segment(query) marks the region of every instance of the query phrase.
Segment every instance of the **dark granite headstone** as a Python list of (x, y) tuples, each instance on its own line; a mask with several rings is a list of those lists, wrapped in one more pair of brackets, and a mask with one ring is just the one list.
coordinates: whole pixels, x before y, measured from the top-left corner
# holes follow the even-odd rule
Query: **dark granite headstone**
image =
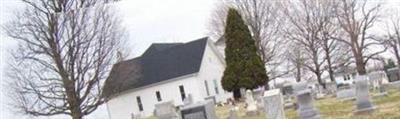
[(287, 96), (291, 96), (293, 93), (293, 86), (291, 84), (287, 83), (285, 83), (282, 88), (282, 94)]
[(180, 110), (182, 118), (183, 119), (216, 119), (215, 111), (213, 103), (211, 100), (205, 100), (207, 101), (200, 102), (193, 104), (182, 107), (182, 109)]

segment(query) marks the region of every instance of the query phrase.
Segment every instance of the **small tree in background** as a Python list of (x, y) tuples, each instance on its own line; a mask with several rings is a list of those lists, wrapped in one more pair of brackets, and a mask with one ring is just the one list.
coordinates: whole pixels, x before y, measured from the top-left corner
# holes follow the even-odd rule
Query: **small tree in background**
[(392, 59), (388, 59), (387, 62), (386, 64), (385, 62), (384, 69), (386, 71), (389, 69), (396, 67), (395, 63)]
[(240, 88), (250, 89), (254, 89), (264, 85), (267, 86), (268, 79), (264, 65), (261, 58), (257, 53), (257, 49), (255, 45), (255, 42), (252, 38), (249, 30), (238, 11), (232, 8), (230, 8), (228, 12), (224, 36), (226, 40), (226, 45), (225, 52), (226, 56), (225, 61), (226, 59), (227, 66), (224, 72), (224, 75), (222, 79), (222, 85), (224, 89), (234, 94), (234, 98), (237, 99), (241, 97), (240, 92)]

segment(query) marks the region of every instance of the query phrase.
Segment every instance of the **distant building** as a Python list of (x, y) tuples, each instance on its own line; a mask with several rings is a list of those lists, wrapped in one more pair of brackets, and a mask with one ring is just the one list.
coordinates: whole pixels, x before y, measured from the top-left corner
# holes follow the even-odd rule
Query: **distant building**
[(212, 41), (207, 38), (203, 38), (186, 43), (167, 43), (153, 44), (144, 52), (142, 56), (115, 64), (108, 78), (105, 83), (104, 90), (104, 95), (108, 97), (107, 106), (111, 119), (129, 119), (133, 115), (140, 115), (143, 117), (152, 116), (156, 103), (166, 102), (172, 100), (176, 106), (183, 105), (183, 100), (191, 93), (194, 102), (205, 100), (206, 98), (213, 99), (217, 102), (224, 102), (233, 95), (223, 90), (221, 84), (221, 80), (225, 66), (225, 62), (222, 55), (214, 45)]
[(343, 66), (345, 67), (340, 67), (334, 74), (335, 81), (337, 85), (350, 85), (354, 83), (354, 79), (357, 74), (357, 73), (355, 69), (350, 67), (347, 67)]

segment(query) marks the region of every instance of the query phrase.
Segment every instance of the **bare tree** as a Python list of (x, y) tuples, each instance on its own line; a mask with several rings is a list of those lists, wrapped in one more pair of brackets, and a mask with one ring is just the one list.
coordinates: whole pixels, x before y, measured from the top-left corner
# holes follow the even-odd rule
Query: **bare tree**
[(379, 3), (373, 5), (371, 4), (366, 4), (369, 2), (366, 0), (340, 0), (335, 9), (336, 15), (340, 26), (345, 32), (347, 38), (342, 39), (338, 38), (337, 40), (341, 41), (345, 43), (350, 47), (355, 61), (358, 74), (362, 75), (366, 74), (366, 65), (368, 61), (374, 58), (386, 50), (372, 52), (374, 51), (369, 50), (380, 44), (376, 38), (369, 31), (373, 26), (376, 22), (380, 16), (379, 13), (381, 4)]
[(390, 50), (391, 52), (395, 57), (397, 61), (397, 65), (400, 66), (400, 15), (399, 15), (395, 13), (392, 17), (389, 22), (387, 22), (386, 30), (387, 34), (386, 37), (383, 42), (385, 46), (387, 46), (392, 50)]
[(229, 7), (229, 6), (226, 2), (222, 1), (218, 1), (216, 5), (212, 12), (210, 22), (209, 20), (208, 30), (208, 34), (212, 39), (223, 40), (219, 42), (225, 42), (223, 36), (226, 24), (226, 19)]
[(260, 54), (263, 60), (266, 64), (272, 61), (277, 54), (277, 47), (281, 46), (283, 41), (280, 37), (280, 27), (283, 25), (279, 23), (282, 18), (279, 14), (279, 7), (280, 3), (273, 0), (233, 0), (232, 3), (241, 13), (244, 17), (251, 30), (254, 39), (255, 39), (259, 54)]
[(314, 5), (316, 7), (310, 9), (311, 12), (316, 12), (317, 14), (312, 16), (317, 17), (314, 19), (318, 19), (319, 23), (316, 24), (318, 24), (320, 28), (317, 28), (321, 31), (317, 31), (317, 39), (319, 39), (321, 44), (322, 49), (324, 54), (324, 59), (326, 60), (326, 64), (323, 70), (327, 70), (329, 75), (330, 81), (335, 82), (334, 75), (335, 66), (338, 62), (337, 58), (342, 58), (339, 56), (346, 56), (341, 54), (346, 54), (346, 52), (338, 52), (339, 50), (342, 51), (344, 50), (340, 50), (344, 47), (340, 47), (341, 43), (334, 39), (335, 37), (339, 37), (343, 35), (341, 30), (338, 26), (337, 23), (334, 18), (335, 18), (335, 14), (333, 9), (336, 4), (338, 4), (334, 1), (324, 0), (317, 0), (314, 4), (312, 1), (310, 6)]
[(244, 17), (246, 24), (248, 25), (251, 32), (254, 40), (256, 41), (256, 45), (258, 49), (258, 53), (267, 67), (267, 74), (271, 80), (286, 74), (288, 73), (286, 72), (277, 71), (278, 67), (283, 63), (283, 51), (278, 49), (285, 44), (285, 40), (282, 37), (281, 33), (281, 28), (283, 24), (281, 22), (284, 17), (280, 14), (280, 3), (273, 0), (224, 0), (219, 3), (213, 13), (210, 21), (209, 34), (215, 39), (220, 39), (223, 34), (225, 23), (226, 12), (228, 7), (232, 7), (237, 9)]
[(305, 57), (303, 54), (304, 54), (304, 50), (301, 46), (300, 48), (301, 45), (300, 45), (295, 42), (287, 49), (286, 56), (287, 58), (289, 63), (295, 67), (293, 69), (289, 69), (289, 71), (293, 72), (293, 76), (294, 75), (297, 82), (300, 82), (301, 80), (306, 58)]
[(334, 1), (319, 1), (322, 2), (326, 2), (322, 4), (325, 12), (322, 12), (324, 17), (322, 19), (325, 21), (321, 23), (322, 30), (319, 36), (321, 41), (321, 45), (324, 52), (326, 61), (326, 65), (324, 66), (324, 70), (327, 70), (330, 79), (333, 83), (335, 81), (334, 72), (341, 66), (346, 66), (350, 64), (351, 62), (350, 63), (351, 56), (349, 47), (345, 44), (335, 39), (339, 38), (343, 38), (344, 32), (339, 26), (336, 19), (335, 18), (333, 8), (337, 3)]
[(62, 114), (69, 115), (74, 119), (80, 119), (94, 111), (100, 105), (105, 101), (102, 95), (102, 86), (105, 78), (110, 69), (111, 64), (116, 60), (116, 53), (120, 48), (121, 38), (124, 32), (120, 25), (120, 20), (113, 14), (111, 6), (105, 4), (113, 0), (22, 0), (27, 8), (5, 27), (7, 35), (18, 42), (19, 48), (13, 53), (13, 59), (8, 73), (9, 77), (13, 80), (10, 85), (13, 90), (12, 97), (14, 102), (14, 106), (21, 112), (35, 116), (49, 116)]
[[(298, 1), (294, 1), (288, 2), (287, 8), (285, 10), (286, 15), (288, 18), (290, 25), (286, 31), (287, 37), (297, 44), (301, 45), (304, 49), (304, 54), (306, 58), (304, 65), (308, 70), (314, 73), (319, 83), (325, 88), (325, 82), (323, 81), (321, 76), (324, 70), (323, 64), (329, 59), (330, 60), (332, 50), (335, 43), (334, 41), (330, 39), (330, 35), (335, 31), (334, 24), (332, 24), (332, 13), (330, 10), (331, 5), (329, 1), (318, 1), (300, 0)], [(334, 71), (331, 69), (332, 73)], [(325, 56), (323, 54), (324, 52)]]

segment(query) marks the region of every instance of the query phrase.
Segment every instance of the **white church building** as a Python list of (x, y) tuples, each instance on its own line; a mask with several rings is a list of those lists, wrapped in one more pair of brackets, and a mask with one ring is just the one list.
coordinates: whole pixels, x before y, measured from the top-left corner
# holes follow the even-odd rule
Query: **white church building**
[(147, 117), (152, 115), (156, 104), (169, 101), (173, 101), (176, 106), (183, 105), (183, 100), (191, 93), (194, 102), (202, 101), (206, 99), (213, 99), (217, 102), (224, 102), (233, 95), (223, 90), (221, 84), (221, 80), (225, 66), (225, 60), (219, 50), (209, 38), (202, 38), (186, 43), (156, 43), (151, 45), (140, 57), (120, 62), (114, 65), (105, 83), (103, 95), (107, 97), (106, 105), (111, 119), (130, 119), (132, 115), (139, 115), (142, 117)]

